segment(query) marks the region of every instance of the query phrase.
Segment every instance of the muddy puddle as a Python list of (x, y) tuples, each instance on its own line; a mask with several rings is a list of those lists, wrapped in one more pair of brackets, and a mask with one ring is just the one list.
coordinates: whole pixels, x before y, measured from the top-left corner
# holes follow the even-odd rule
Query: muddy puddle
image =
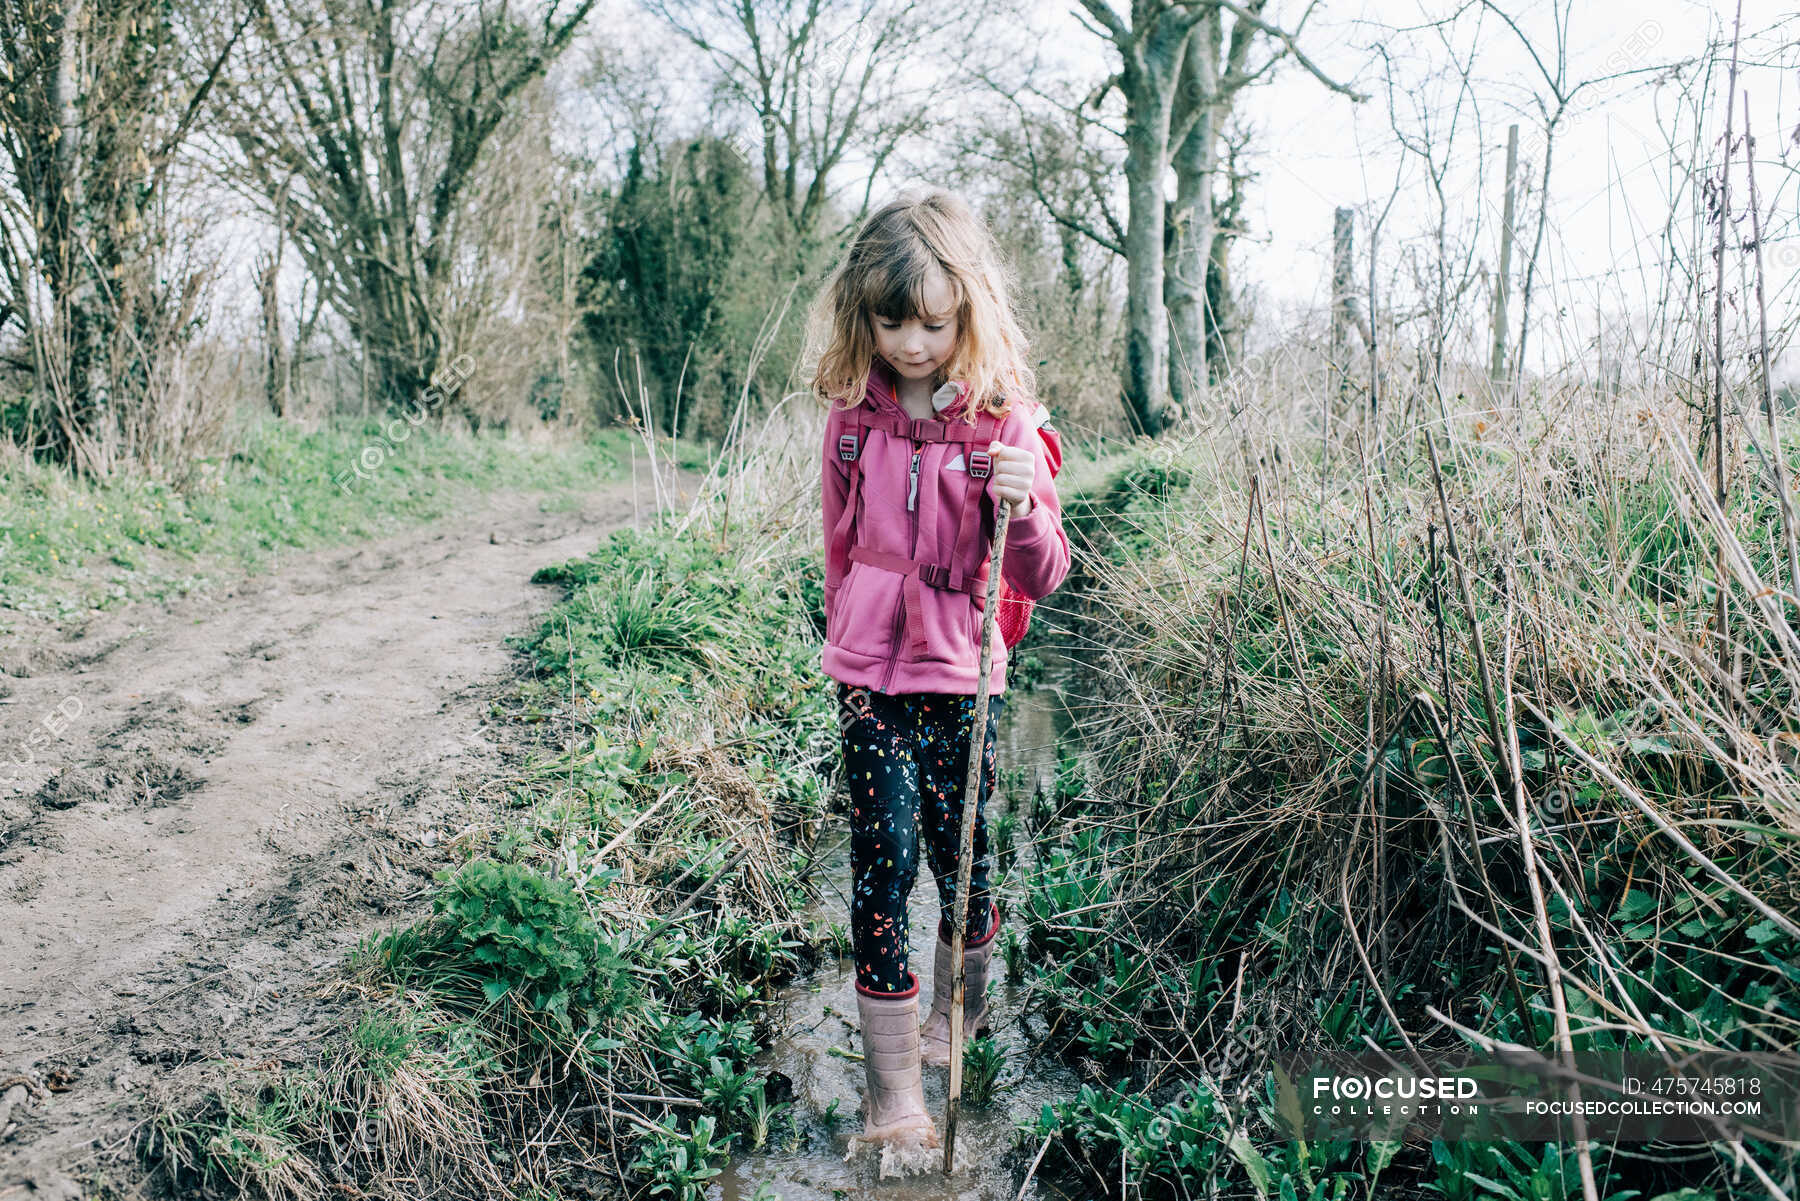
[[(997, 951), (992, 960), (995, 982), (989, 994), (994, 1036), (1007, 1055), (993, 1103), (980, 1108), (964, 1103), (958, 1125), (956, 1176), (945, 1178), (937, 1152), (931, 1172), (882, 1179), (877, 1154), (862, 1148), (846, 1157), (851, 1138), (862, 1129), (859, 1107), (864, 1085), (851, 958), (827, 962), (783, 991), (779, 1004), (784, 1034), (762, 1059), (763, 1070), (792, 1080), (795, 1132), (778, 1129), (763, 1151), (736, 1156), (708, 1192), (716, 1201), (751, 1201), (759, 1196), (790, 1201), (818, 1201), (875, 1196), (894, 1201), (1011, 1201), (1020, 1194), (1010, 1158), (1019, 1124), (1033, 1120), (1046, 1103), (1065, 1099), (1079, 1090), (1079, 1079), (1047, 1054), (1034, 1059), (1042, 1022), (1034, 1017), (1028, 1030), (1020, 1014), (1025, 999)], [(1055, 780), (1058, 734), (1068, 728), (1064, 690), (1070, 675), (1064, 663), (1054, 661), (1048, 679), (1035, 690), (1009, 692), (999, 725), (1001, 788), (988, 813), (989, 825), (1010, 808), (1022, 817), (1038, 785), (1049, 791)], [(835, 814), (824, 835), (817, 918), (849, 927), (850, 872), (847, 819)], [(924, 859), (910, 902), (911, 966), (922, 977), (922, 1013), (930, 1002), (930, 971), (937, 912), (936, 890)], [(1016, 861), (999, 886), (1003, 904), (1017, 915), (1022, 899), (1021, 881), (1035, 868), (1035, 857), (1021, 823)], [(925, 1103), (942, 1130), (948, 1084), (948, 1068), (924, 1067)], [(1025, 1197), (1055, 1199), (1061, 1193), (1033, 1180)]]

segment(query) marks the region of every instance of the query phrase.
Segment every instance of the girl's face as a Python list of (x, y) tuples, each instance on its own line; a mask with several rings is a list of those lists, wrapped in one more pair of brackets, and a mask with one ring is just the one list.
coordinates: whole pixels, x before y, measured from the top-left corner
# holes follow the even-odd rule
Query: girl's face
[(928, 379), (949, 360), (955, 347), (958, 329), (952, 290), (940, 271), (933, 270), (926, 282), (923, 295), (928, 315), (899, 321), (871, 313), (869, 318), (877, 352), (905, 379)]

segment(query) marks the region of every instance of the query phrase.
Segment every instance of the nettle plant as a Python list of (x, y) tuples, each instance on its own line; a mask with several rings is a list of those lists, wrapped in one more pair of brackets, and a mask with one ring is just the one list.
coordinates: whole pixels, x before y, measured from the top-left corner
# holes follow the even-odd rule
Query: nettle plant
[(436, 877), (443, 886), (433, 898), (438, 938), (432, 951), (461, 965), (491, 1005), (510, 995), (521, 1005), (550, 1017), (565, 1031), (573, 1028), (575, 1014), (597, 1018), (615, 1015), (633, 1001), (637, 992), (623, 960), (601, 933), (569, 881), (546, 875), (527, 865), (476, 859), (454, 872), (440, 870)]

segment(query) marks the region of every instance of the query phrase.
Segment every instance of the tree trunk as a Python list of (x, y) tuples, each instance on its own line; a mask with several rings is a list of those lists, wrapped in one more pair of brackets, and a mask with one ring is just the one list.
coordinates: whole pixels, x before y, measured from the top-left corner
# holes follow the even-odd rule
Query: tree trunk
[(1207, 316), (1209, 266), (1214, 250), (1215, 215), (1213, 211), (1219, 116), (1217, 68), (1221, 31), (1217, 9), (1199, 22), (1188, 44), (1180, 77), (1180, 98), (1200, 108), (1189, 130), (1171, 157), (1178, 191), (1171, 211), (1164, 292), (1171, 335), (1169, 375), (1171, 397), (1184, 413), (1194, 414), (1204, 410), (1209, 391)]
[(1334, 211), (1331, 322), (1331, 369), (1336, 382), (1335, 391), (1340, 400), (1349, 392), (1349, 335), (1353, 320), (1352, 296), (1354, 284), (1353, 208), (1338, 205)]
[(1176, 89), (1192, 31), (1191, 23), (1165, 19), (1150, 38), (1134, 46), (1126, 59), (1120, 87), (1127, 101), (1126, 127), (1128, 212), (1125, 242), (1127, 269), (1126, 355), (1124, 393), (1128, 417), (1136, 431), (1155, 437), (1168, 424), (1167, 395), (1169, 350), (1168, 311), (1164, 301), (1166, 206), (1163, 184), (1169, 161), (1171, 125)]
[(359, 243), (371, 249), (364, 262), (356, 300), (358, 311), (352, 314), (365, 355), (369, 357), (372, 397), (365, 396), (365, 406), (372, 400), (375, 409), (400, 410), (419, 404), (442, 358), (439, 330), (431, 318), (431, 309), (415, 295), (412, 281), (385, 267), (391, 256), (404, 251), (406, 243), (396, 244), (386, 237), (386, 218), (370, 213), (363, 220)]
[(1164, 202), (1162, 192), (1163, 157), (1158, 140), (1135, 124), (1129, 139), (1126, 167), (1129, 204), (1127, 231), (1127, 338), (1124, 388), (1128, 414), (1136, 431), (1155, 437), (1165, 425), (1168, 333), (1163, 293)]
[(77, 470), (99, 476), (108, 470), (103, 438), (96, 442), (95, 417), (107, 409), (108, 394), (94, 274), (91, 269), (92, 227), (85, 187), (81, 101), (86, 89), (81, 77), (82, 39), (88, 17), (82, 0), (67, 0), (58, 37), (58, 61), (53, 86), (58, 137), (55, 150), (56, 174), (61, 192), (62, 223), (61, 242), (50, 256), (61, 260), (61, 338), (64, 364), (52, 392), (61, 391), (56, 404), (60, 434)]
[(1500, 246), (1494, 293), (1492, 321), (1492, 341), (1489, 376), (1494, 382), (1506, 378), (1507, 308), (1515, 218), (1515, 185), (1517, 170), (1519, 125), (1512, 123), (1508, 130)]
[(279, 418), (288, 416), (288, 373), (284, 339), (281, 326), (277, 285), (281, 259), (280, 240), (275, 248), (262, 262), (258, 283), (264, 346), (264, 386), (265, 396), (274, 415)]
[(1058, 235), (1061, 254), (1062, 277), (1070, 302), (1076, 305), (1087, 283), (1080, 259), (1080, 235), (1065, 224), (1058, 223), (1055, 228)]
[(1520, 316), (1520, 328), (1513, 356), (1511, 376), (1515, 382), (1523, 379), (1530, 310), (1539, 256), (1547, 223), (1548, 185), (1552, 166), (1556, 125), (1563, 111), (1560, 107), (1547, 123), (1541, 172), (1537, 182), (1539, 207), (1532, 251), (1527, 261), (1521, 293)]

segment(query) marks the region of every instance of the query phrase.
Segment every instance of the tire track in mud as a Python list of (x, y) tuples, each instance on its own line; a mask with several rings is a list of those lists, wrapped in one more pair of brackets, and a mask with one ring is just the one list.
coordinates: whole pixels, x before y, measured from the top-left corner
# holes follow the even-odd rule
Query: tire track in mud
[(0, 1197), (23, 1185), (33, 1197), (80, 1197), (74, 1177), (132, 1177), (128, 1132), (154, 1098), (191, 1092), (218, 1060), (303, 1062), (342, 1004), (318, 986), (360, 936), (421, 908), (440, 844), (483, 809), (478, 787), (509, 755), (481, 726), (489, 698), (518, 665), (504, 637), (525, 631), (555, 596), (528, 581), (535, 568), (592, 551), (606, 533), (633, 520), (629, 484), (585, 497), (579, 511), (543, 513), (533, 495), (496, 496), (477, 511), (363, 546), (298, 555), (277, 572), (160, 608), (139, 605), (104, 618), (83, 638), (9, 651), (12, 676), (0, 675)]

